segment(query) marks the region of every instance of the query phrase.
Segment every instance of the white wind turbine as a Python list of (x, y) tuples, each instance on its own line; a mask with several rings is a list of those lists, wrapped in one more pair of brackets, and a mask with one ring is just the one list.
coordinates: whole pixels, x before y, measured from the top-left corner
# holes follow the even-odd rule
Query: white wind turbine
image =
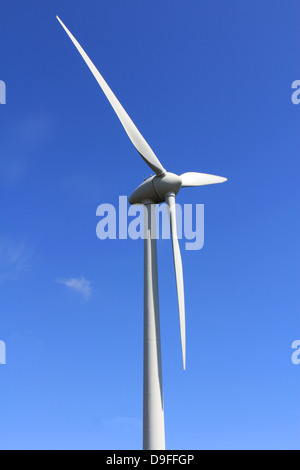
[(165, 450), (164, 408), (163, 403), (162, 380), (161, 349), (159, 307), (157, 261), (156, 234), (154, 211), (155, 205), (164, 202), (168, 205), (169, 211), (175, 270), (178, 300), (183, 365), (186, 369), (186, 342), (184, 286), (181, 255), (177, 235), (175, 197), (182, 187), (193, 187), (226, 182), (226, 178), (201, 173), (189, 172), (179, 176), (166, 171), (148, 144), (138, 130), (120, 103), (97, 69), (78, 42), (61, 20), (56, 17), (76, 47), (103, 91), (117, 115), (132, 143), (140, 155), (157, 176), (152, 176), (140, 185), (129, 198), (130, 204), (144, 204), (145, 212), (144, 274), (144, 389), (143, 422), (143, 450)]

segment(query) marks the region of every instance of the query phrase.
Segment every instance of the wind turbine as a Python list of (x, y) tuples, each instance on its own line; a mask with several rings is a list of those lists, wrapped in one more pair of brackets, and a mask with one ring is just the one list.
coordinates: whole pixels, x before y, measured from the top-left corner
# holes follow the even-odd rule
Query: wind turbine
[(73, 35), (57, 15), (59, 22), (72, 41), (84, 60), (100, 86), (117, 115), (132, 143), (142, 158), (156, 174), (145, 181), (133, 192), (129, 199), (130, 204), (142, 204), (145, 209), (144, 273), (144, 385), (143, 418), (143, 450), (165, 450), (165, 442), (164, 409), (163, 400), (160, 326), (157, 259), (156, 232), (154, 210), (156, 204), (166, 202), (169, 209), (172, 242), (178, 301), (183, 364), (186, 369), (186, 339), (184, 285), (182, 263), (177, 234), (175, 198), (181, 188), (207, 185), (225, 182), (226, 178), (207, 174), (191, 172), (185, 173), (179, 176), (173, 173), (167, 172), (124, 109), (97, 69)]

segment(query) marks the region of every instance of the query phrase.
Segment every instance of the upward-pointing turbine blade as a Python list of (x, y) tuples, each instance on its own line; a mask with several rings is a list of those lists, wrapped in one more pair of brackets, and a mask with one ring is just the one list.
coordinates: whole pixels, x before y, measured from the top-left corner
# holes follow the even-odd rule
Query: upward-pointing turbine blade
[(227, 179), (227, 178), (222, 177), (208, 174), (193, 172), (187, 172), (189, 173), (185, 173), (180, 176), (182, 183), (182, 187), (192, 187), (222, 183), (228, 180)]
[(140, 133), (122, 106), (97, 69), (78, 42), (57, 15), (58, 20), (72, 41), (93, 74), (120, 120), (127, 134), (135, 147), (144, 160), (154, 172), (158, 175), (164, 174), (166, 171), (146, 141)]
[(184, 283), (183, 276), (182, 260), (178, 241), (176, 219), (176, 215), (175, 194), (168, 194), (166, 197), (166, 202), (169, 207), (170, 219), (172, 241), (175, 270), (177, 290), (179, 312), (180, 328), (182, 351), (183, 363), (183, 367), (185, 371), (186, 368), (186, 336), (185, 313)]

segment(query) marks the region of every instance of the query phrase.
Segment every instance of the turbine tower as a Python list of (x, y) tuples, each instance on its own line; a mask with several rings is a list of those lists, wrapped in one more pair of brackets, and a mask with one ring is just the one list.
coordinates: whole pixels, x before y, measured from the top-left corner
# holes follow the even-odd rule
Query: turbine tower
[(122, 124), (128, 136), (141, 157), (155, 173), (138, 187), (129, 198), (130, 204), (140, 204), (144, 206), (145, 214), (144, 267), (144, 380), (143, 415), (143, 450), (165, 450), (164, 406), (163, 401), (161, 347), (160, 322), (159, 306), (157, 256), (155, 217), (155, 205), (160, 203), (167, 202), (170, 221), (179, 313), (181, 342), (182, 348), (183, 368), (186, 369), (186, 340), (184, 286), (182, 263), (177, 234), (175, 198), (181, 188), (207, 185), (225, 182), (227, 179), (222, 177), (194, 172), (185, 173), (180, 176), (167, 172), (126, 112), (95, 66), (72, 34), (58, 16), (57, 18), (60, 23), (81, 55), (103, 91)]

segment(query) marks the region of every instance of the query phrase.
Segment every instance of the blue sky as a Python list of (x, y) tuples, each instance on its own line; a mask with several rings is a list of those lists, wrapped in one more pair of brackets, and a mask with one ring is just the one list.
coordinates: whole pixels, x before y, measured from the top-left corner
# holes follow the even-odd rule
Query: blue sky
[[(299, 2), (295, 0), (281, 1), (162, 0), (58, 1), (12, 1), (1, 4), (0, 27), (0, 77), (7, 85), (7, 104), (0, 107), (0, 337), (7, 345), (7, 365), (0, 367), (0, 396), (1, 404), (0, 449), (133, 449), (142, 447), (143, 241), (99, 241), (96, 236), (96, 207), (103, 202), (116, 204), (120, 195), (129, 195), (150, 171), (132, 146), (102, 92), (54, 16), (59, 15), (85, 49), (165, 167), (172, 172), (198, 171), (222, 175), (230, 179), (227, 184), (182, 191), (177, 202), (205, 204), (205, 245), (201, 251), (185, 251), (181, 242), (185, 278), (187, 331), (187, 372), (182, 371), (176, 292), (171, 245), (167, 239), (158, 243), (166, 432), (168, 449), (300, 449), (300, 367), (291, 363), (291, 343), (299, 337), (299, 120), (300, 107), (291, 103), (291, 82), (300, 79)], [(73, 286), (82, 279), (81, 290)]]

